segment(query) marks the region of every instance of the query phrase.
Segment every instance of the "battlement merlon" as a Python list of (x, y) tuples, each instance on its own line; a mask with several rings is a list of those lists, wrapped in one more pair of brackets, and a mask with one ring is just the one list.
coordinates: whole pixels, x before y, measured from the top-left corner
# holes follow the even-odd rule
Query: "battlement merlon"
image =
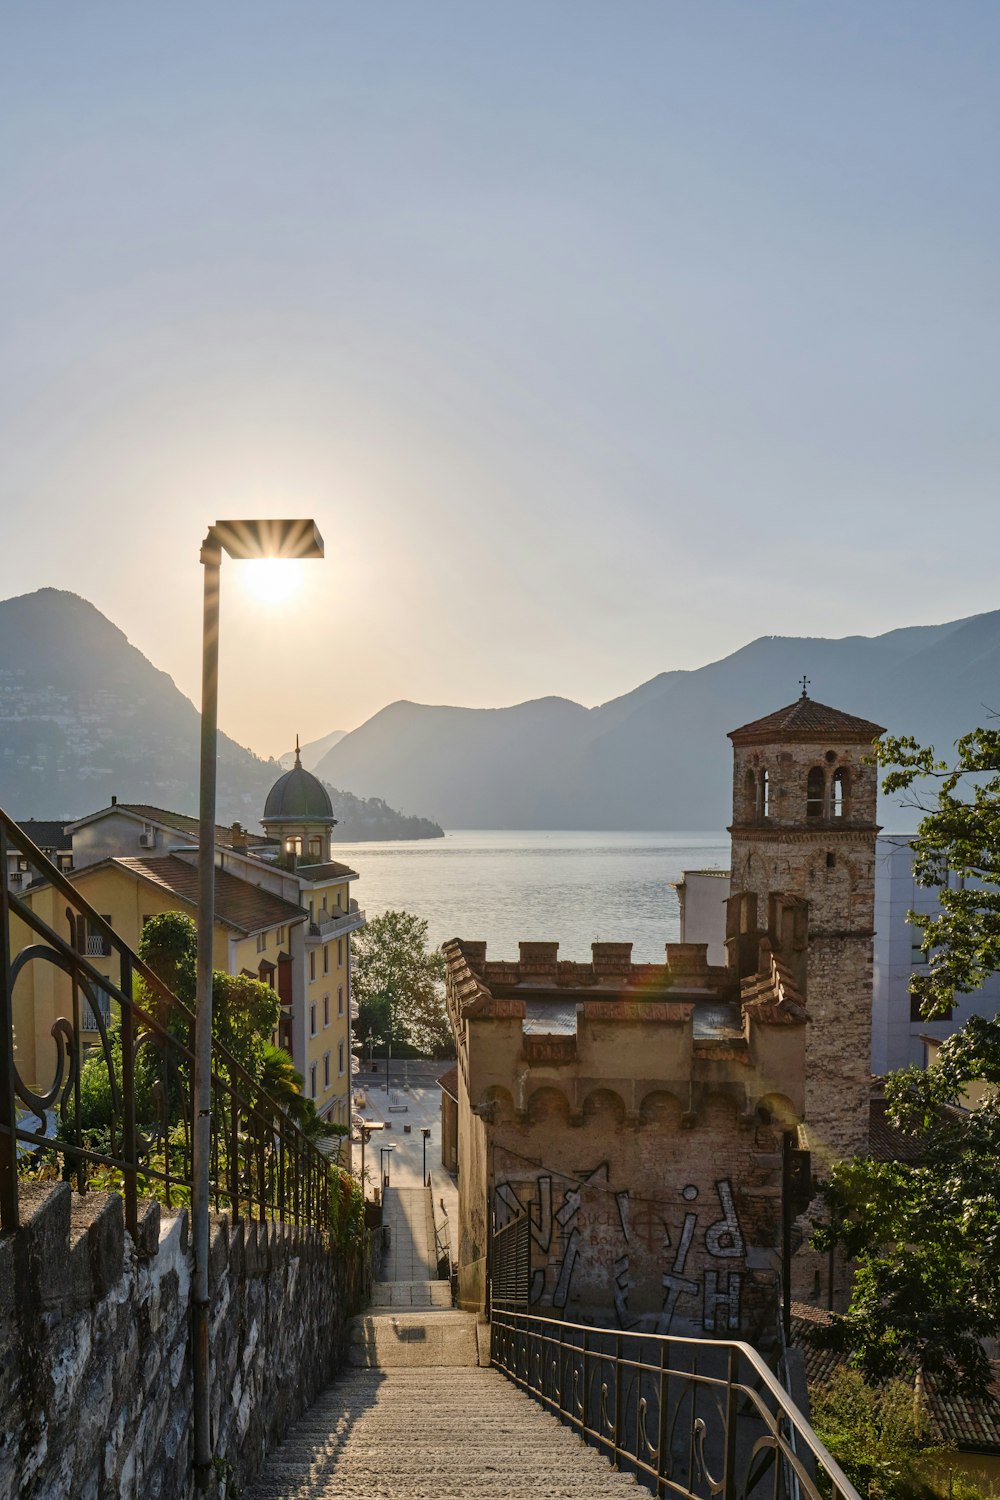
[(487, 961), (485, 943), (446, 943), (448, 1005), (470, 1102), (475, 1108), (517, 1079), (522, 1102), (544, 1085), (561, 1087), (572, 1102), (601, 1086), (622, 1096), (628, 1118), (643, 1095), (661, 1089), (687, 1102), (707, 1092), (738, 1093), (751, 1113), (759, 1101), (779, 1093), (802, 1117), (806, 1011), (789, 972), (774, 955), (762, 955), (769, 965), (737, 987), (733, 970), (708, 966), (704, 945), (668, 945), (666, 965), (631, 965), (629, 944), (595, 944), (592, 964), (558, 962), (558, 944), (522, 944), (519, 963)]

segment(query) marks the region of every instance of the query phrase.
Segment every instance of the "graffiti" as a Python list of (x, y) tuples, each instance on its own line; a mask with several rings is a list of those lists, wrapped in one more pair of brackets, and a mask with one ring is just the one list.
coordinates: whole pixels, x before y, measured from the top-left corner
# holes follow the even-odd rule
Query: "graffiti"
[[(548, 1305), (562, 1314), (574, 1300), (574, 1284), (581, 1273), (592, 1283), (603, 1266), (604, 1286), (610, 1290), (619, 1327), (635, 1326), (649, 1306), (650, 1273), (657, 1277), (659, 1307), (655, 1314), (656, 1332), (667, 1333), (680, 1327), (699, 1327), (707, 1334), (738, 1332), (741, 1327), (746, 1241), (729, 1178), (716, 1179), (713, 1194), (689, 1182), (678, 1189), (673, 1212), (666, 1201), (633, 1197), (628, 1189), (610, 1190), (608, 1162), (565, 1179), (544, 1173), (531, 1180), (496, 1186), (497, 1226), (519, 1213), (529, 1217), (532, 1261), (529, 1292), (531, 1305)], [(634, 1304), (638, 1287), (646, 1287), (638, 1312)]]
[(737, 1272), (727, 1273), (727, 1288), (723, 1293), (718, 1290), (718, 1273), (713, 1270), (706, 1270), (704, 1281), (704, 1296), (703, 1327), (706, 1332), (715, 1332), (717, 1328), (717, 1316), (719, 1308), (724, 1308), (726, 1313), (725, 1329), (729, 1331), (737, 1331), (740, 1326), (742, 1275)]
[[(671, 1270), (662, 1276), (662, 1286), (665, 1294), (657, 1326), (657, 1332), (665, 1333), (669, 1330), (681, 1296), (696, 1296), (699, 1290), (698, 1282), (684, 1276), (684, 1272), (691, 1247), (697, 1222), (697, 1214), (689, 1211), (684, 1217), (679, 1241), (677, 1245)], [(681, 1196), (687, 1201), (692, 1201), (698, 1197), (698, 1189), (689, 1184), (682, 1191)]]
[(744, 1242), (736, 1215), (731, 1186), (727, 1180), (721, 1180), (716, 1183), (716, 1188), (723, 1211), (723, 1219), (712, 1225), (706, 1232), (706, 1248), (711, 1255), (724, 1258), (743, 1258), (745, 1251)]
[(626, 1326), (628, 1319), (628, 1299), (630, 1289), (635, 1285), (635, 1281), (630, 1275), (630, 1257), (626, 1254), (619, 1257), (614, 1264), (614, 1276), (613, 1281), (615, 1308), (620, 1326)]

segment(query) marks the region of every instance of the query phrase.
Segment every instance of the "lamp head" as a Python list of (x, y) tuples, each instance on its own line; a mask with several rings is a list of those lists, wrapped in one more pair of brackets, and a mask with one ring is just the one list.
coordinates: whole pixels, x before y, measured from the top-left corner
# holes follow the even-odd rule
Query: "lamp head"
[(292, 559), (315, 559), (324, 557), (324, 544), (315, 522), (310, 519), (267, 519), (219, 520), (210, 529), (206, 541), (224, 549), (231, 558), (243, 560), (271, 558)]

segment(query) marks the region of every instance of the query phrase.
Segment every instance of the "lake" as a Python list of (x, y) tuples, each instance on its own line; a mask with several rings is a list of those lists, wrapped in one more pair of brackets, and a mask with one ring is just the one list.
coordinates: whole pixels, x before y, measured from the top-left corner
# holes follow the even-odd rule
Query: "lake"
[(334, 844), (334, 857), (355, 869), (360, 877), (351, 890), (370, 917), (389, 909), (405, 909), (427, 919), (432, 946), (454, 937), (488, 941), (490, 958), (517, 958), (521, 940), (558, 940), (560, 959), (589, 960), (592, 941), (631, 941), (636, 962), (663, 962), (665, 943), (679, 940), (679, 906), (674, 885), (684, 869), (729, 868), (730, 844), (725, 833), (646, 833), (459, 830), (427, 841)]

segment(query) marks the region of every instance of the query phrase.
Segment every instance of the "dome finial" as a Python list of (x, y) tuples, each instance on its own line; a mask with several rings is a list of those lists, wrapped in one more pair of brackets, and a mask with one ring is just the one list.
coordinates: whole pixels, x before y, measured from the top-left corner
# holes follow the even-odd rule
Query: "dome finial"
[(803, 699), (808, 698), (808, 694), (807, 689), (810, 684), (811, 686), (811, 680), (806, 676), (804, 674), (801, 680), (802, 688), (801, 696)]
[(299, 734), (296, 735), (295, 758), (295, 768), (301, 769), (300, 749), (299, 740)]

